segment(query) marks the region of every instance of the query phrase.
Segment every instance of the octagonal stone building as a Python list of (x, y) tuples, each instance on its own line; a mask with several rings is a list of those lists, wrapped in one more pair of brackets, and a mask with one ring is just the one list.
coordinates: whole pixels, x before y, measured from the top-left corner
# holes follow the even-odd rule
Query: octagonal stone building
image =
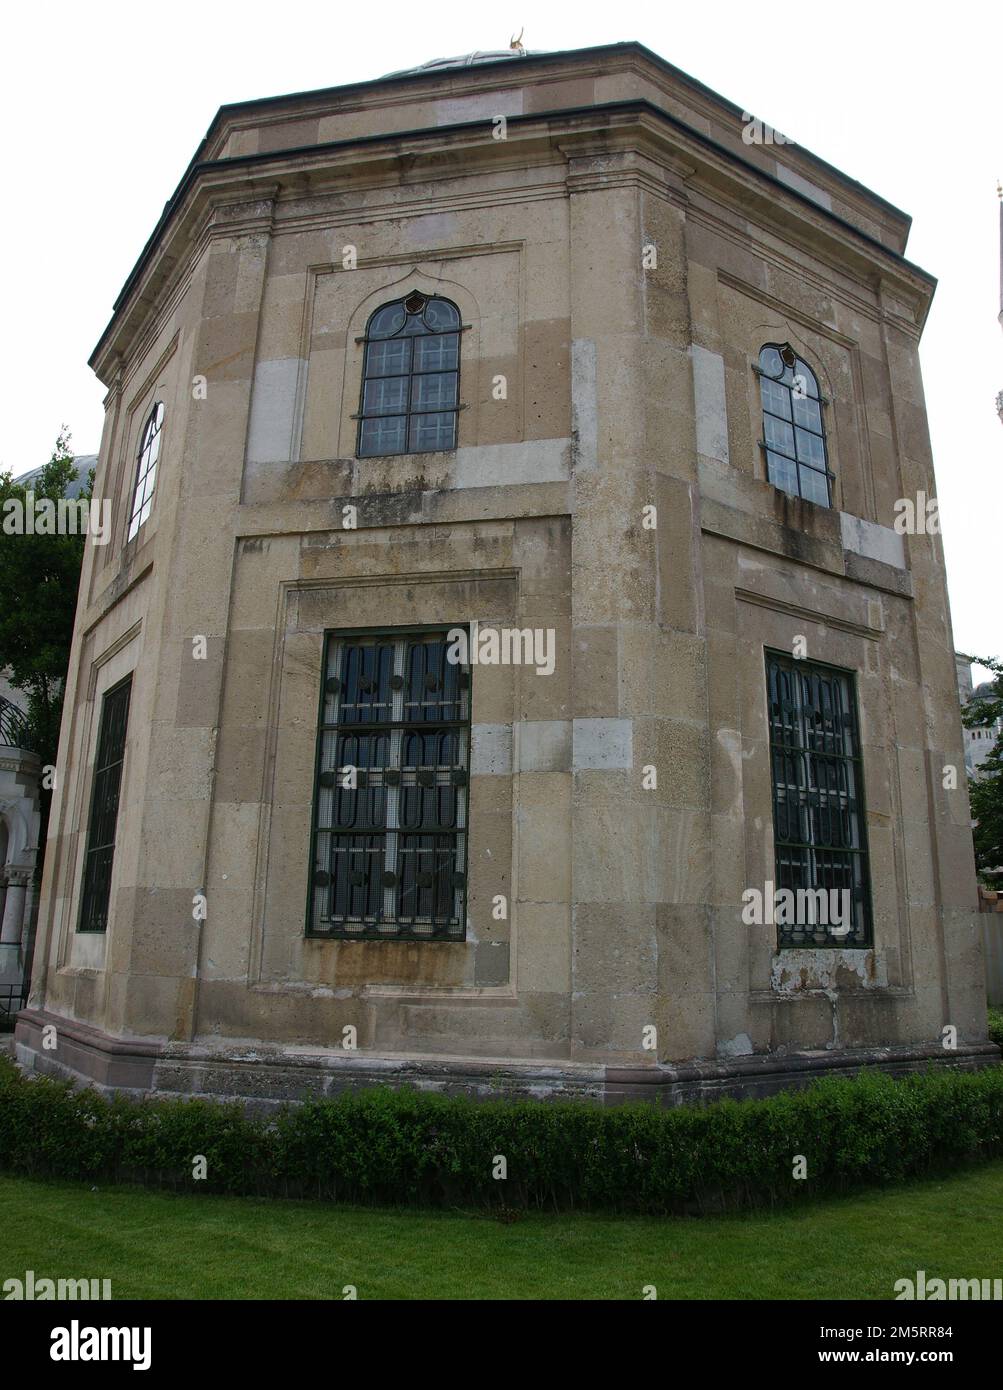
[(30, 997), (16, 1027), (20, 1062), (115, 1088), (244, 1096), (260, 1103), (387, 1080), (455, 1090), (667, 1100), (764, 1091), (876, 1060), (891, 1069), (990, 1061), (953, 644), (917, 347), (935, 282), (904, 257), (909, 217), (633, 42), (567, 53), (478, 53), (355, 85), (222, 107), (124, 287), (91, 362), (108, 391), (96, 491), (114, 504), (113, 541), (86, 548)]

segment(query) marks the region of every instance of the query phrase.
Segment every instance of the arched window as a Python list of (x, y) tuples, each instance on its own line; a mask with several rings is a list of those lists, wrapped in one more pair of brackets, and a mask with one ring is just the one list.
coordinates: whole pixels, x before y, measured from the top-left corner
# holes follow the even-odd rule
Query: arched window
[(814, 371), (787, 345), (768, 344), (761, 349), (758, 367), (763, 413), (764, 438), (761, 445), (766, 454), (768, 479), (775, 486), (793, 495), (827, 507), (831, 505), (831, 474), (829, 470), (821, 406), (823, 402)]
[(131, 541), (148, 518), (151, 512), (164, 415), (164, 404), (158, 401), (153, 407), (142, 431), (138, 456), (136, 477), (127, 540)]
[(362, 396), (360, 405), (357, 456), (362, 457), (447, 450), (456, 448), (459, 364), (460, 316), (457, 307), (448, 300), (415, 291), (403, 299), (381, 306), (371, 315), (366, 328)]

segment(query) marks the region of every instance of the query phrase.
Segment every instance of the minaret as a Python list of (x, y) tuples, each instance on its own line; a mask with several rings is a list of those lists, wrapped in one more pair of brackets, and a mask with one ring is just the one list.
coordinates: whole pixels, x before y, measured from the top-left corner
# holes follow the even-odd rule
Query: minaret
[[(1000, 310), (998, 320), (1003, 329), (1003, 185), (998, 182), (997, 189), (1000, 213)], [(996, 404), (1001, 423), (1003, 423), (1003, 390), (997, 393)]]

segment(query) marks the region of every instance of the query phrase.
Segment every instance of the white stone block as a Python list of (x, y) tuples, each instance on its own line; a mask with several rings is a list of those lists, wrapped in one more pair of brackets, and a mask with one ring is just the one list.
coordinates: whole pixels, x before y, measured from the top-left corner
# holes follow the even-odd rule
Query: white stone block
[(729, 463), (729, 451), (724, 362), (721, 356), (693, 343), (690, 349), (693, 373), (697, 447), (698, 453), (725, 463)]
[(598, 769), (630, 769), (633, 765), (632, 740), (632, 720), (605, 718), (580, 718), (573, 721), (573, 765), (575, 770)]
[(572, 726), (570, 721), (526, 721), (515, 725), (518, 749), (516, 763), (518, 771), (525, 773), (539, 772), (568, 771), (571, 765), (572, 751)]
[(471, 731), (471, 775), (502, 775), (512, 773), (512, 726), (508, 724), (473, 724)]
[(247, 459), (250, 464), (291, 461), (296, 420), (298, 386), (301, 372), (305, 371), (306, 365), (302, 358), (288, 358), (259, 362), (255, 370), (248, 430)]

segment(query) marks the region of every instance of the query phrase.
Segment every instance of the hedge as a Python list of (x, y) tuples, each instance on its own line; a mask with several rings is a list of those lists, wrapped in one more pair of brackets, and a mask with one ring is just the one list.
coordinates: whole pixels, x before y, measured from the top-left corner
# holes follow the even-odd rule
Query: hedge
[(987, 1012), (988, 1016), (988, 1035), (990, 1040), (1003, 1049), (1003, 1010), (989, 1005)]
[[(643, 1103), (609, 1108), (578, 1102), (474, 1101), (407, 1090), (374, 1089), (285, 1108), (268, 1118), (249, 1115), (240, 1104), (206, 1100), (110, 1099), (47, 1077), (25, 1077), (11, 1063), (0, 1059), (0, 1171), (68, 1180), (130, 1182), (182, 1191), (320, 1198), (355, 1203), (506, 1208), (557, 1207), (659, 1214), (733, 1209), (848, 1191), (862, 1186), (891, 1183), (1003, 1154), (1003, 1066), (972, 1073), (941, 1071), (894, 1080), (877, 1071), (851, 1079), (822, 1079), (807, 1089), (770, 1098), (661, 1109)], [(192, 1177), (198, 1154), (207, 1160), (204, 1181)], [(796, 1157), (804, 1158), (806, 1179), (794, 1178)], [(500, 1156), (508, 1165), (505, 1179), (495, 1177)]]

